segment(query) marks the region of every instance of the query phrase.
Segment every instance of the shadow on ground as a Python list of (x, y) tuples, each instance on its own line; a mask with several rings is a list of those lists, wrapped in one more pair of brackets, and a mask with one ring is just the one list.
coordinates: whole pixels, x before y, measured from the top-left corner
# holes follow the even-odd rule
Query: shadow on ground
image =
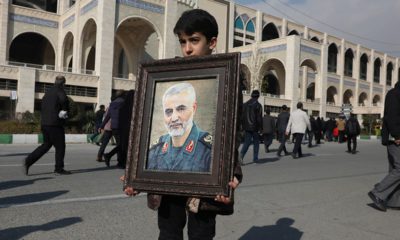
[(6, 190), (8, 189), (20, 187), (33, 184), (37, 181), (44, 180), (52, 179), (52, 177), (42, 177), (44, 178), (39, 178), (27, 180), (16, 180), (10, 181), (0, 182), (0, 191), (2, 190)]
[(295, 221), (290, 218), (282, 218), (277, 221), (275, 225), (261, 226), (254, 226), (247, 231), (244, 235), (239, 238), (239, 240), (300, 240), (303, 234), (304, 233), (295, 228), (291, 226)]
[(60, 191), (47, 192), (41, 193), (27, 194), (16, 196), (0, 198), (0, 209), (8, 207), (12, 205), (17, 205), (33, 203), (48, 200), (59, 196), (67, 193), (70, 191), (64, 190)]
[(31, 233), (39, 231), (50, 231), (55, 229), (62, 228), (78, 223), (83, 221), (82, 218), (78, 217), (72, 217), (68, 218), (65, 218), (57, 220), (44, 224), (40, 225), (36, 225), (24, 226), (10, 228), (2, 230), (0, 230), (0, 239), (23, 239), (23, 237)]

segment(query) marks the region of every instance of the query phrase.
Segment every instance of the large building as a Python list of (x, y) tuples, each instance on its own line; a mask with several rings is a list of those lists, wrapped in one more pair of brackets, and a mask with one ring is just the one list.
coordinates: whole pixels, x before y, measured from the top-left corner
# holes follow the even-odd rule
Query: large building
[(264, 106), (276, 112), (283, 103), (293, 108), (298, 101), (303, 101), (306, 109), (311, 114), (323, 116), (337, 115), (341, 110), (342, 104), (351, 104), (355, 114), (383, 114), (382, 102), (386, 93), (399, 80), (399, 59), (374, 50), (283, 19), (266, 14), (257, 10), (238, 5), (231, 0), (47, 0), (1, 0), (0, 8), (0, 111), (12, 111), (18, 113), (40, 110), (40, 101), (46, 89), (53, 84), (56, 75), (63, 74), (67, 79), (67, 94), (83, 107), (93, 108), (98, 104), (108, 104), (113, 89), (131, 89), (135, 87), (138, 64), (143, 61), (181, 56), (178, 43), (172, 30), (177, 19), (183, 11), (194, 8), (203, 8), (216, 16), (220, 29), (217, 51), (221, 53), (239, 51), (243, 54), (241, 67), (246, 77), (247, 92), (259, 88), (263, 94), (260, 100)]

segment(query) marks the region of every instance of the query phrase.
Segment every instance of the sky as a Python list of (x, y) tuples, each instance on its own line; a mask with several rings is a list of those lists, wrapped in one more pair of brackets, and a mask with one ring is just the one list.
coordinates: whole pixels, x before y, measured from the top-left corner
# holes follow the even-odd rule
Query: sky
[(236, 3), (253, 8), (274, 16), (287, 18), (287, 19), (306, 26), (313, 29), (356, 43), (386, 53), (391, 56), (400, 57), (400, 0), (235, 0)]

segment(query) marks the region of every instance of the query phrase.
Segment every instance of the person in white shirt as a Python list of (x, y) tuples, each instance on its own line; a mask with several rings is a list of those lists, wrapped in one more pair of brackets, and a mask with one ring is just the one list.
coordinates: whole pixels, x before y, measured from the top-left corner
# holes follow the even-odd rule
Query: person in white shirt
[(309, 131), (311, 131), (311, 127), (308, 115), (303, 110), (303, 105), (300, 101), (297, 104), (297, 109), (290, 114), (290, 116), (288, 124), (286, 130), (286, 135), (289, 135), (291, 132), (294, 136), (295, 140), (294, 148), (293, 149), (292, 156), (295, 160), (295, 158), (302, 157), (303, 153), (302, 155), (301, 143), (307, 127)]

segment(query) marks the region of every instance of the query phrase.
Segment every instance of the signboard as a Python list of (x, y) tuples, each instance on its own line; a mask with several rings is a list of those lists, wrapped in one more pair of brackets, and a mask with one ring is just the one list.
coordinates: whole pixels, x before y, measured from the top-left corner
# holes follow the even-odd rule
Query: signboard
[(13, 91), (15, 90), (11, 91), (10, 92), (10, 100), (17, 100), (17, 91)]

